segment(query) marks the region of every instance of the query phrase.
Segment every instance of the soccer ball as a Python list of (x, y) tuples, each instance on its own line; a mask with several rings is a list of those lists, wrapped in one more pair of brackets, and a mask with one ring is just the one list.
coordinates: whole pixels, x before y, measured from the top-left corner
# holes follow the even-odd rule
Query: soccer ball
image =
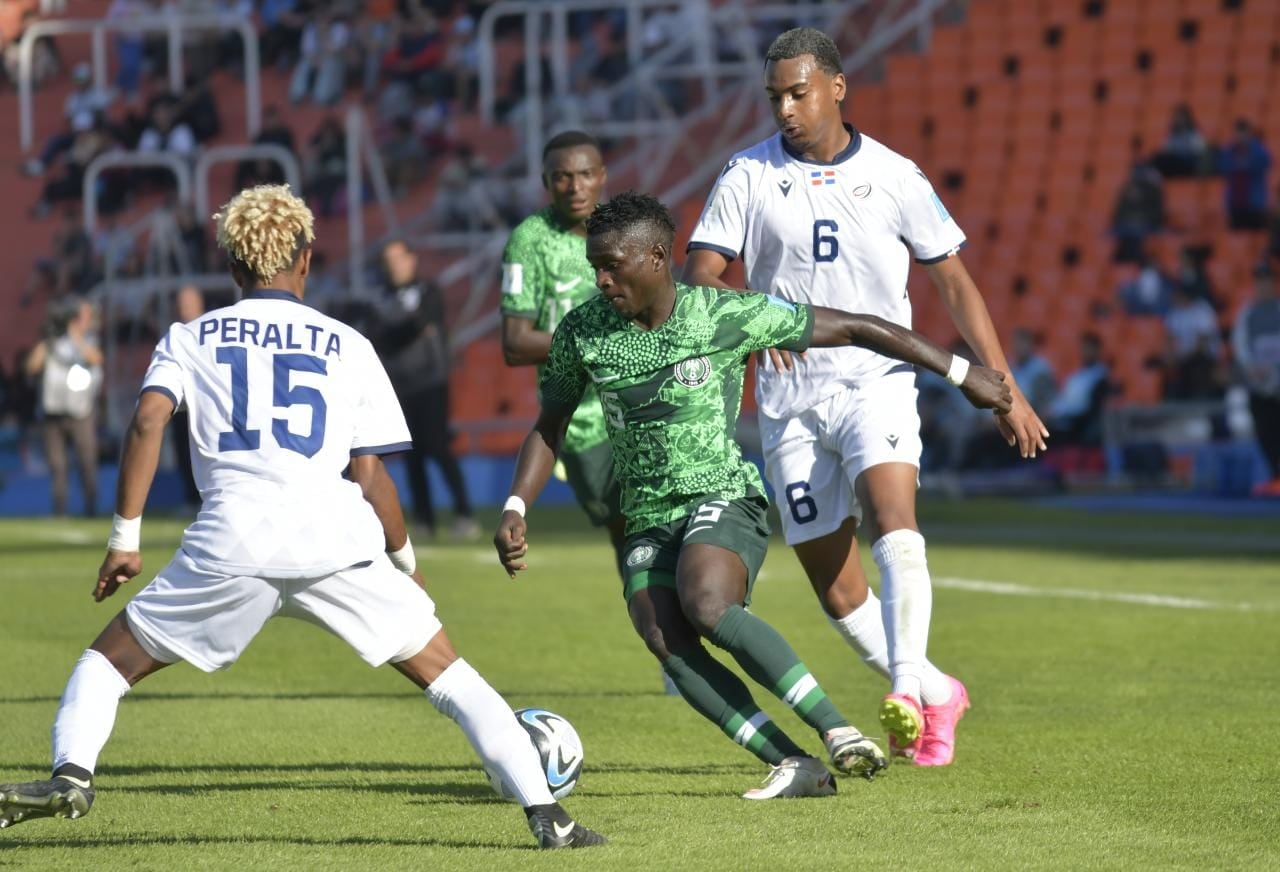
[[(580, 777), (583, 761), (583, 746), (577, 731), (567, 719), (547, 710), (536, 708), (524, 708), (514, 712), (518, 722), (528, 735), (541, 760), (543, 770), (551, 793), (558, 800), (568, 796), (576, 786)], [(517, 800), (499, 774), (486, 766), (485, 770), (491, 786), (498, 795), (509, 801)]]

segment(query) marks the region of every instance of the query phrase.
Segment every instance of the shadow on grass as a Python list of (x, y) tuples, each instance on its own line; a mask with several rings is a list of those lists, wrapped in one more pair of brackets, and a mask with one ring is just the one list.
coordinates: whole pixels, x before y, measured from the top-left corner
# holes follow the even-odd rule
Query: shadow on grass
[(29, 848), (89, 848), (132, 847), (141, 845), (158, 846), (187, 846), (288, 845), (306, 847), (407, 847), (473, 849), (496, 849), (510, 851), (529, 851), (538, 850), (531, 844), (516, 845), (500, 842), (430, 837), (418, 839), (352, 836), (327, 838), (249, 835), (237, 836), (140, 834), (127, 835), (105, 835), (94, 837), (61, 837), (25, 840), (18, 842), (0, 842), (0, 853)]

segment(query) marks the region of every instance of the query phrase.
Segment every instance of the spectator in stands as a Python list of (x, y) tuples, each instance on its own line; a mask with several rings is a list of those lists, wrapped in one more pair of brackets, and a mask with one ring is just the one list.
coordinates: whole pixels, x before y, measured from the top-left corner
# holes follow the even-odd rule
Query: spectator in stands
[(1184, 103), (1175, 107), (1171, 121), (1168, 135), (1161, 150), (1153, 156), (1152, 164), (1166, 178), (1197, 176), (1207, 170), (1210, 159), (1210, 149), (1199, 129), (1188, 105)]
[(1154, 258), (1145, 252), (1141, 255), (1140, 268), (1138, 274), (1120, 287), (1118, 296), (1127, 314), (1136, 316), (1163, 315), (1168, 311), (1174, 282), (1162, 271)]
[(1269, 265), (1263, 264), (1255, 269), (1255, 297), (1238, 315), (1232, 334), (1232, 349), (1247, 388), (1255, 435), (1273, 479), (1261, 485), (1254, 491), (1260, 495), (1280, 496), (1280, 298), (1277, 294), (1275, 273)]
[[(238, 164), (235, 180), (235, 189), (242, 190), (256, 185), (267, 184), (284, 184), (286, 180), (284, 170), (277, 161), (270, 159), (244, 160)], [(265, 108), (261, 127), (257, 136), (253, 139), (253, 144), (271, 144), (283, 147), (296, 157), (297, 153), (293, 133), (285, 121), (278, 107), (273, 104)]]
[[(185, 404), (173, 414), (173, 423), (169, 430), (173, 440), (176, 461), (182, 481), (185, 503), (190, 506), (199, 506), (201, 502), (200, 493), (194, 482), (190, 449), (190, 420)], [(174, 302), (174, 312), (175, 320), (181, 323), (189, 323), (201, 317), (205, 311), (205, 303), (203, 293), (195, 285), (185, 285), (177, 292)]]
[(386, 295), (374, 333), (376, 347), (405, 412), (413, 445), (407, 456), (407, 470), (415, 517), (432, 536), (437, 523), (424, 461), (432, 458), (439, 468), (452, 495), (456, 518), (453, 533), (460, 538), (474, 538), (480, 529), (472, 516), (466, 485), (451, 446), (448, 389), (449, 354), (445, 329), (443, 295), (438, 287), (419, 275), (417, 255), (402, 241), (392, 241), (382, 251)]
[(383, 74), (388, 82), (403, 84), (418, 94), (449, 92), (451, 87), (441, 87), (440, 79), (449, 77), (443, 66), (447, 47), (438, 20), (427, 10), (423, 9), (403, 23), (391, 48), (384, 56), (382, 62)]
[[(85, 171), (94, 158), (116, 147), (117, 142), (99, 117), (89, 128), (77, 132), (75, 140), (61, 162), (62, 174), (45, 182), (40, 198), (31, 210), (32, 218), (46, 217), (54, 205), (64, 202), (81, 200)], [(98, 203), (101, 211), (115, 211), (122, 203), (122, 191), (117, 179), (104, 175), (102, 188), (98, 192)]]
[(388, 181), (395, 197), (403, 197), (421, 178), (428, 157), (426, 149), (415, 133), (412, 120), (407, 118), (399, 118), (392, 122), (392, 127), (389, 134), (381, 145), (380, 150)]
[(300, 103), (309, 98), (318, 105), (327, 106), (337, 102), (345, 86), (347, 51), (350, 40), (350, 30), (343, 17), (334, 13), (326, 5), (315, 18), (307, 23), (302, 33), (299, 60), (290, 83), (289, 98), (292, 103)]
[(335, 201), (346, 185), (347, 167), (345, 133), (343, 126), (335, 116), (325, 118), (310, 139), (303, 167), (305, 197), (318, 203), (318, 212), (323, 217), (330, 217), (335, 213), (336, 205)]
[[(177, 243), (179, 252), (175, 272), (180, 273), (197, 274), (209, 271), (210, 264), (209, 260), (210, 240), (207, 228), (209, 222), (201, 221), (193, 204), (173, 204), (174, 220), (178, 234)], [(183, 302), (183, 291), (180, 291), (177, 300), (180, 306)]]
[[(127, 100), (137, 95), (141, 83), (145, 54), (145, 38), (142, 33), (116, 29), (113, 36), (116, 65), (115, 85)], [(118, 25), (142, 18), (154, 11), (145, 0), (112, 0), (106, 12), (106, 19), (114, 25)]]
[(398, 26), (396, 0), (365, 0), (362, 13), (359, 17), (356, 41), (359, 49), (362, 95), (367, 100), (374, 99), (381, 79), (382, 61), (396, 37)]
[(68, 440), (73, 444), (83, 495), (83, 512), (87, 517), (95, 514), (97, 485), (97, 447), (95, 405), (101, 379), (102, 355), (93, 332), (94, 309), (87, 303), (77, 300), (68, 306), (55, 307), (46, 321), (44, 338), (33, 348), (25, 363), (28, 376), (41, 379), (40, 403), (43, 418), (45, 458), (50, 470), (54, 513), (61, 516), (68, 512), (68, 461), (66, 449)]
[(1280, 262), (1280, 189), (1278, 189), (1275, 203), (1270, 214), (1268, 226), (1268, 241), (1265, 256), (1273, 261)]
[(1250, 123), (1243, 118), (1236, 121), (1233, 140), (1221, 149), (1218, 156), (1218, 171), (1226, 178), (1225, 198), (1230, 227), (1234, 229), (1261, 229), (1267, 227), (1267, 177), (1271, 163), (1270, 153)]
[(23, 168), (27, 175), (35, 176), (43, 174), (45, 168), (53, 164), (73, 145), (77, 133), (92, 127), (96, 117), (105, 111), (111, 102), (110, 95), (97, 90), (93, 84), (91, 68), (87, 63), (79, 63), (72, 69), (73, 91), (65, 98), (63, 115), (66, 123), (63, 129), (46, 140), (39, 156), (26, 161)]
[(1209, 248), (1190, 245), (1184, 245), (1179, 253), (1179, 263), (1175, 281), (1178, 285), (1186, 289), (1191, 296), (1205, 301), (1216, 309), (1218, 305), (1214, 295), (1211, 281), (1204, 264), (1210, 253)]
[(1052, 433), (1055, 445), (1074, 445), (1093, 446), (1101, 443), (1104, 406), (1109, 390), (1109, 368), (1101, 359), (1102, 348), (1101, 339), (1096, 333), (1087, 332), (1081, 336), (1081, 367), (1065, 378), (1060, 390), (1048, 410), (1048, 429)]
[(1056, 378), (1053, 367), (1039, 351), (1037, 336), (1028, 328), (1018, 328), (1013, 334), (1011, 370), (1014, 379), (1033, 408), (1049, 408), (1057, 391)]
[[(21, 38), (28, 27), (38, 19), (39, 4), (33, 0), (3, 0), (0, 4), (0, 69), (16, 89), (19, 79)], [(34, 44), (31, 72), (33, 83), (37, 88), (61, 70), (62, 65), (56, 42), (51, 38), (43, 38)]]
[(475, 155), (469, 147), (462, 146), (442, 171), (437, 183), (436, 193), (428, 212), (430, 225), (439, 232), (458, 232), (496, 229), (506, 225), (491, 193), (487, 171), (482, 159)]
[(1119, 193), (1112, 221), (1112, 232), (1117, 241), (1114, 258), (1118, 262), (1140, 262), (1146, 237), (1163, 229), (1165, 223), (1164, 198), (1160, 175), (1148, 164), (1139, 162), (1134, 164), (1129, 178)]
[(92, 242), (84, 228), (82, 211), (68, 207), (63, 213), (62, 222), (53, 238), (52, 260), (56, 271), (56, 296), (60, 298), (86, 293), (99, 277)]
[(197, 141), (194, 133), (189, 125), (180, 119), (178, 101), (171, 96), (156, 102), (151, 112), (150, 122), (139, 138), (136, 151), (147, 153), (161, 152), (188, 158), (194, 158), (197, 148)]
[[(927, 471), (956, 472), (968, 465), (974, 440), (989, 419), (988, 414), (978, 411), (961, 396), (959, 404), (955, 400), (956, 391), (943, 377), (930, 372), (922, 372), (917, 375), (918, 404), (921, 421), (921, 434), (926, 448), (922, 461)], [(973, 362), (973, 355), (965, 342), (957, 340), (950, 348), (952, 353)]]
[(1160, 371), (1163, 398), (1168, 401), (1214, 400), (1223, 397), (1225, 378), (1221, 363), (1221, 344), (1216, 315), (1206, 301), (1193, 296), (1185, 287), (1175, 287), (1169, 312), (1165, 315), (1166, 339), (1164, 354), (1154, 362)]
[(176, 102), (177, 121), (188, 126), (198, 143), (205, 143), (217, 138), (221, 130), (220, 116), (215, 96), (208, 83), (208, 77), (188, 74), (185, 85), (185, 89)]
[(298, 0), (261, 0), (258, 10), (260, 28), (260, 51), (263, 65), (285, 69), (293, 65), (297, 54), (304, 18), (297, 13)]

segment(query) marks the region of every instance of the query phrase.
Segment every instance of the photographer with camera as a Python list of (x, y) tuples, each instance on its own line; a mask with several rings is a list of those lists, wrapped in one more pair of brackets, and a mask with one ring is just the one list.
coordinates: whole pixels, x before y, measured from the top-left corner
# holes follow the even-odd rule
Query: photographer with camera
[(68, 463), (66, 443), (70, 440), (76, 459), (84, 497), (83, 512), (88, 517), (95, 513), (97, 485), (97, 442), (95, 405), (102, 378), (103, 355), (93, 334), (94, 310), (90, 303), (78, 300), (52, 308), (44, 326), (44, 336), (27, 357), (26, 372), (29, 377), (41, 376), (40, 407), (43, 420), (44, 450), (51, 476), (54, 513), (59, 516), (67, 514), (68, 490)]

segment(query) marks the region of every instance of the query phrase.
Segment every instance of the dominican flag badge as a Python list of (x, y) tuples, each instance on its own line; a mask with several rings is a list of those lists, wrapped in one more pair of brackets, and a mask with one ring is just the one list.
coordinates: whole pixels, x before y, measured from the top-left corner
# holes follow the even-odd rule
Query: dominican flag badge
[(809, 173), (811, 186), (832, 185), (836, 184), (836, 174), (834, 170), (814, 170)]

